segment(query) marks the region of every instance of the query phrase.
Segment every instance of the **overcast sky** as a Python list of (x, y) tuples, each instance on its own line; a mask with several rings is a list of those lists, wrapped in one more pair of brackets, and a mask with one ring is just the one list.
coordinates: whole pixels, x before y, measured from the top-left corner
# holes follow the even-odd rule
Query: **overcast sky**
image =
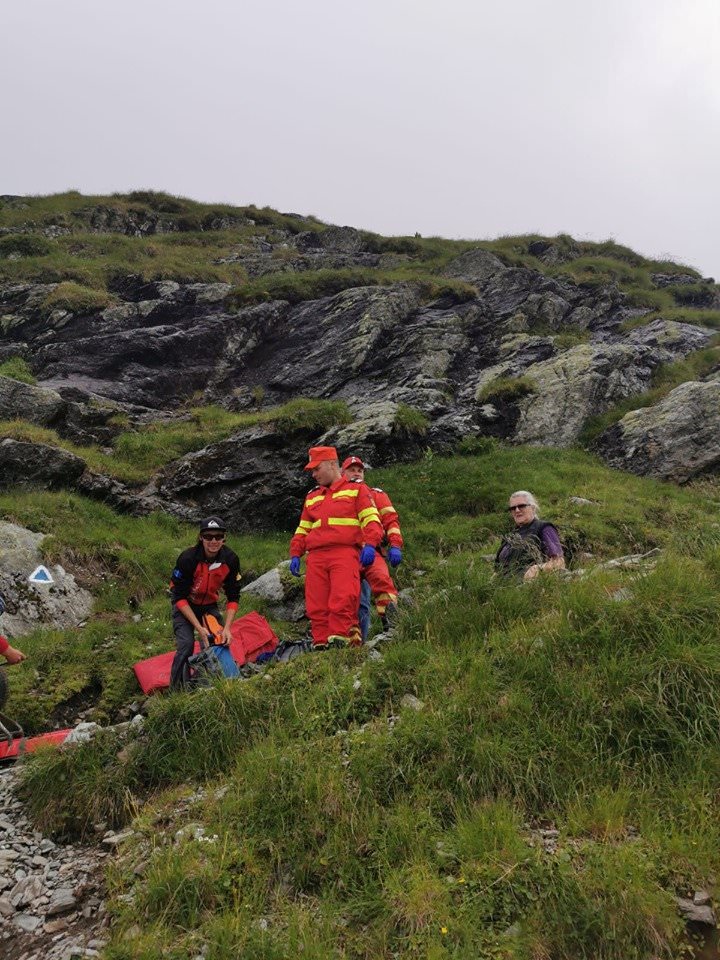
[(207, 201), (265, 205), (385, 233), (474, 238), (533, 232), (599, 240), (611, 237), (645, 254), (681, 259), (720, 281), (720, 0), (355, 0), (0, 0), (0, 193), (51, 193), (73, 188), (92, 194), (151, 187)]

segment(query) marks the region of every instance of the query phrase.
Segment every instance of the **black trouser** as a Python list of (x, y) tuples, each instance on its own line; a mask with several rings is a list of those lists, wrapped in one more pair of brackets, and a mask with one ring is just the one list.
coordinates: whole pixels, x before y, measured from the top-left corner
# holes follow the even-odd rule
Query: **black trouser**
[[(195, 642), (195, 632), (192, 625), (177, 608), (176, 604), (172, 603), (172, 619), (176, 648), (176, 652), (171, 668), (170, 689), (180, 689), (186, 685), (189, 679), (188, 659), (192, 656)], [(191, 608), (196, 617), (201, 624), (204, 615), (210, 614), (216, 617), (221, 624), (223, 623), (219, 610), (216, 604), (201, 606), (190, 604)]]

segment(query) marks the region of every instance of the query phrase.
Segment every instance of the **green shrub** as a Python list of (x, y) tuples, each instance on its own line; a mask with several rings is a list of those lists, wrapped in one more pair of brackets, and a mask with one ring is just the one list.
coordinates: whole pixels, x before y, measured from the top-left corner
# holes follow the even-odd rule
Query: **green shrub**
[[(126, 195), (128, 200), (134, 203), (140, 203), (157, 212), (173, 214), (182, 212), (187, 209), (187, 202), (163, 192), (151, 191), (133, 191)], [(115, 194), (114, 196), (119, 199), (123, 198), (123, 194)]]
[(334, 426), (352, 423), (352, 416), (346, 404), (342, 401), (326, 401), (299, 398), (288, 403), (276, 411), (267, 411), (267, 418), (276, 424), (279, 430), (288, 433), (312, 430), (320, 432)]
[(422, 411), (404, 404), (399, 404), (395, 415), (393, 429), (405, 435), (425, 436), (430, 426), (430, 422), (427, 417)]
[(590, 339), (589, 331), (570, 331), (558, 333), (553, 336), (553, 342), (557, 350), (566, 350), (578, 345), (588, 342)]
[(33, 374), (28, 363), (24, 358), (18, 357), (12, 357), (0, 363), (0, 376), (5, 376), (23, 382), (34, 385), (37, 381)]
[(22, 257), (42, 257), (47, 255), (53, 250), (51, 242), (42, 236), (30, 234), (13, 234), (0, 237), (0, 259), (4, 259), (16, 254)]
[(323, 270), (294, 273), (270, 274), (248, 283), (234, 291), (229, 298), (229, 305), (237, 308), (252, 304), (266, 301), (283, 300), (293, 304), (332, 296), (348, 288), (370, 286), (378, 284), (378, 276), (370, 270)]
[(113, 303), (114, 299), (107, 291), (90, 288), (71, 281), (65, 281), (60, 284), (43, 299), (41, 309), (47, 316), (56, 309), (64, 310), (79, 315), (102, 311)]
[(712, 306), (715, 296), (715, 291), (710, 284), (680, 284), (670, 288), (673, 300), (677, 305), (701, 308), (707, 308)]
[(486, 402), (496, 400), (507, 402), (512, 402), (536, 391), (536, 384), (529, 376), (513, 377), (499, 377), (486, 384), (478, 394), (478, 402)]
[(458, 444), (456, 448), (458, 454), (462, 456), (482, 456), (492, 451), (497, 445), (497, 441), (494, 437), (476, 436), (470, 436), (462, 439)]

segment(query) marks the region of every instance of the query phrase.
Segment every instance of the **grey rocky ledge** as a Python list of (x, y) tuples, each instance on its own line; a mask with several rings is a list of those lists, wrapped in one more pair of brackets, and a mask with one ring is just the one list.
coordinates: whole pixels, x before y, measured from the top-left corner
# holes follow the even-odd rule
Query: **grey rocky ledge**
[(717, 472), (720, 462), (720, 374), (708, 380), (687, 382), (676, 388), (657, 404), (630, 412), (596, 441), (595, 448), (609, 465), (639, 474), (683, 483), (702, 475)]

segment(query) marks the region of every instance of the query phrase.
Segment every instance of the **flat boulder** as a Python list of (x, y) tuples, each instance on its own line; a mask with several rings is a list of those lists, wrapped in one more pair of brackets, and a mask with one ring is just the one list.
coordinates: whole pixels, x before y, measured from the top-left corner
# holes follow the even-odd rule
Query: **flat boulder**
[(0, 522), (0, 590), (6, 602), (6, 610), (2, 620), (2, 630), (12, 636), (22, 636), (42, 625), (51, 626), (60, 629), (76, 626), (91, 614), (93, 598), (89, 592), (77, 584), (75, 577), (59, 565), (46, 565), (52, 582), (42, 583), (30, 582), (29, 577), (44, 561), (42, 545), (46, 535), (8, 522)]
[(284, 561), (276, 567), (268, 571), (244, 587), (240, 592), (265, 600), (268, 605), (268, 612), (273, 618), (296, 622), (303, 618), (305, 614), (304, 592), (301, 579), (293, 577), (289, 571), (289, 561)]

